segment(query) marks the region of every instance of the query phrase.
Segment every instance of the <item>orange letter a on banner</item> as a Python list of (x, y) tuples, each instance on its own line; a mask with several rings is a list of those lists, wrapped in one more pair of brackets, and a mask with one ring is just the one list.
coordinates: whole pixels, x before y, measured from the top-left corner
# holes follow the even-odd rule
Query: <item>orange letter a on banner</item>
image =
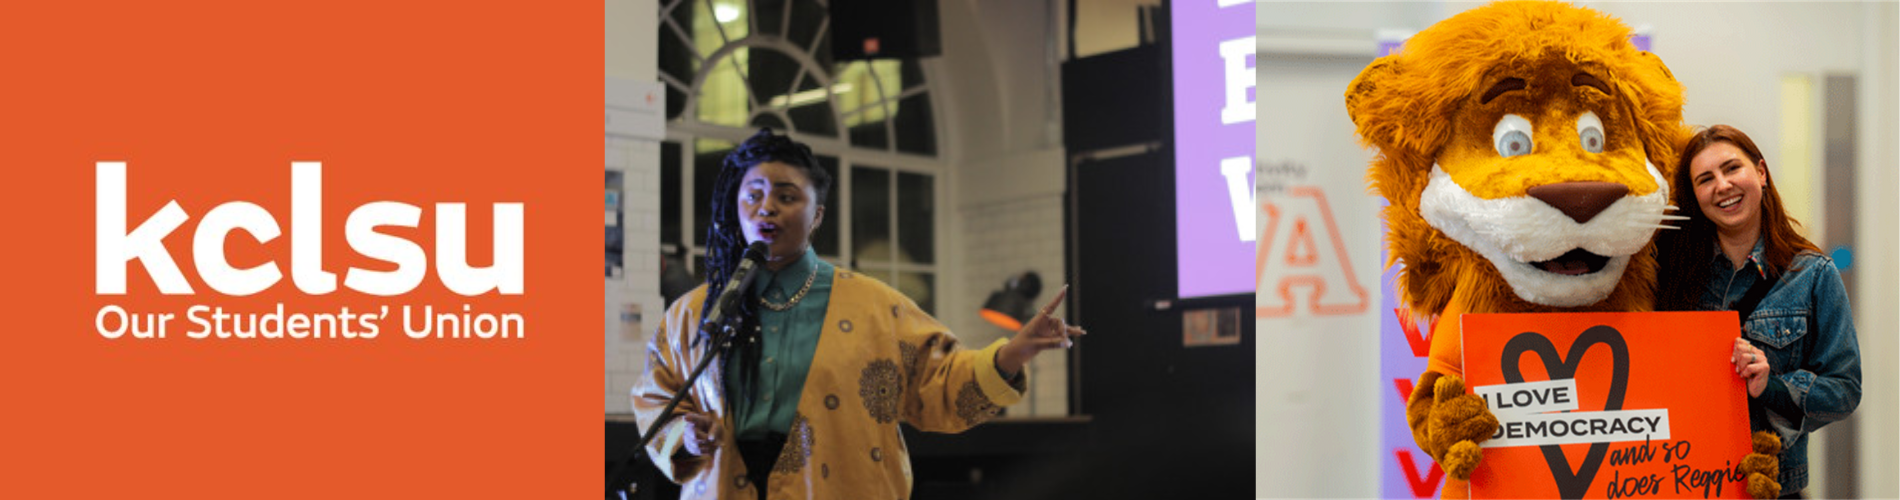
[(1267, 215), (1267, 224), (1257, 244), (1256, 269), (1258, 290), (1257, 317), (1281, 317), (1293, 315), (1296, 301), (1294, 287), (1307, 288), (1308, 309), (1315, 315), (1353, 314), (1365, 311), (1370, 301), (1367, 292), (1359, 284), (1351, 268), (1347, 251), (1322, 191), (1313, 185), (1288, 188), (1289, 196), (1261, 205)]

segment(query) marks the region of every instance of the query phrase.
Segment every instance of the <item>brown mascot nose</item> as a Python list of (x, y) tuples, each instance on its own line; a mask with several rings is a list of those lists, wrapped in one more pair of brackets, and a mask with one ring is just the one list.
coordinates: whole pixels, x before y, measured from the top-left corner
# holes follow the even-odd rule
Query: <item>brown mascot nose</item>
[(1568, 182), (1532, 187), (1526, 193), (1557, 209), (1580, 224), (1587, 222), (1616, 201), (1628, 194), (1629, 188), (1624, 184), (1607, 182)]

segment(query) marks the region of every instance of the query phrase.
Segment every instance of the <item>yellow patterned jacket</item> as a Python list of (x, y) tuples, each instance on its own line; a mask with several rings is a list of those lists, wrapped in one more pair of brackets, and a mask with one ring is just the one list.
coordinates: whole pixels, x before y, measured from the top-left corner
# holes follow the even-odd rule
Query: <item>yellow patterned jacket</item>
[[(1011, 383), (998, 373), (993, 360), (1004, 339), (978, 351), (961, 348), (956, 337), (907, 297), (875, 279), (851, 271), (836, 270), (820, 338), (785, 446), (765, 486), (772, 499), (905, 499), (911, 495), (912, 479), (906, 447), (897, 425), (900, 420), (926, 432), (960, 432), (994, 416), (999, 408), (1021, 400), (1028, 373)], [(709, 457), (690, 457), (682, 447), (683, 421), (671, 421), (645, 450), (663, 473), (682, 486), (682, 499), (756, 498), (758, 485), (749, 484), (734, 438), (732, 418), (724, 404), (722, 374), (716, 365), (706, 371), (676, 411), (709, 412), (724, 422), (718, 449)], [(633, 391), (633, 406), (641, 428), (649, 426), (705, 353), (690, 347), (707, 289), (704, 284), (670, 306), (648, 348), (648, 376)]]

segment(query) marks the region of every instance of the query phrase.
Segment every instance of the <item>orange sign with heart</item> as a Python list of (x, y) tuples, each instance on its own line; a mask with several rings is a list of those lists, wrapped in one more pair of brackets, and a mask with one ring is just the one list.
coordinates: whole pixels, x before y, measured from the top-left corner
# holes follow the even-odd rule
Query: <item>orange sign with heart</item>
[(1744, 477), (1734, 471), (1750, 448), (1746, 390), (1728, 358), (1740, 328), (1735, 312), (1464, 314), (1462, 318), (1465, 375), (1471, 391), (1481, 396), (1502, 425), (1483, 445), (1484, 457), (1471, 477), (1472, 498), (1747, 498)]

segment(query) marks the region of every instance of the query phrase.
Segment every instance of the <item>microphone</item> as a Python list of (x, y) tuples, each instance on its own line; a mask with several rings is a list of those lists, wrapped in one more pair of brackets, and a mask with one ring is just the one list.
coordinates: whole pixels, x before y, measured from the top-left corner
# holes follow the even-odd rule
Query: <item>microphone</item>
[[(763, 242), (755, 242), (748, 246), (735, 271), (724, 287), (715, 305), (701, 324), (702, 332), (709, 326), (717, 328), (726, 321), (728, 316), (736, 312), (737, 306), (743, 298), (755, 278), (758, 265), (762, 262), (767, 251), (767, 245)], [(714, 338), (724, 339), (724, 335), (720, 335)]]

